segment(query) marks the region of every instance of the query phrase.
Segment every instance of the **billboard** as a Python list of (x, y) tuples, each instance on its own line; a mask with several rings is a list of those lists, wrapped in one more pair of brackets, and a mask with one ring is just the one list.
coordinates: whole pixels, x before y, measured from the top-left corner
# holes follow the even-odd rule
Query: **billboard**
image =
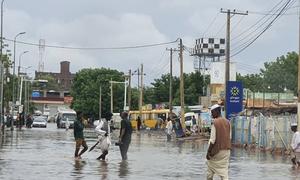
[(241, 82), (233, 81), (228, 81), (226, 87), (226, 118), (229, 119), (230, 119), (231, 115), (236, 114), (241, 112), (243, 107), (243, 87)]
[[(213, 62), (211, 65), (210, 78), (211, 76), (211, 84), (224, 84), (225, 82), (225, 62)], [(236, 64), (232, 62), (231, 64), (230, 62), (230, 81), (235, 81), (236, 79)]]

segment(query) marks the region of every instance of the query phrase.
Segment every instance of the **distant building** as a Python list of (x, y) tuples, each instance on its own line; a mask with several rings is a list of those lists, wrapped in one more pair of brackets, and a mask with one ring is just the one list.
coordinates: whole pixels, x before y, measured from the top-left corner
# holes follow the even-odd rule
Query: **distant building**
[(70, 91), (73, 79), (74, 79), (75, 75), (70, 72), (70, 62), (68, 61), (64, 61), (60, 62), (60, 73), (46, 72), (35, 72), (35, 79), (38, 79), (44, 76), (50, 76), (54, 78), (59, 85), (60, 89), (60, 91)]
[(53, 117), (56, 113), (58, 108), (61, 107), (69, 106), (71, 103), (73, 99), (70, 95), (70, 92), (73, 80), (75, 76), (75, 74), (70, 73), (70, 62), (68, 61), (63, 61), (61, 62), (60, 63), (60, 71), (59, 73), (51, 72), (35, 72), (35, 79), (41, 79), (46, 76), (50, 76), (54, 78), (58, 85), (58, 89), (46, 89), (42, 88), (34, 89), (33, 90), (31, 98), (31, 102), (35, 105), (36, 108), (44, 114), (50, 116), (48, 117)]

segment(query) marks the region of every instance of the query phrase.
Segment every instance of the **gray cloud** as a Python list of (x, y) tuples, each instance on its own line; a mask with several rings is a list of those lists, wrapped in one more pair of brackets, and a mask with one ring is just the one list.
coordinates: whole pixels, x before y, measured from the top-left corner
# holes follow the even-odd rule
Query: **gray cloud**
[[(101, 47), (124, 46), (171, 41), (182, 37), (186, 46), (193, 46), (194, 39), (201, 37), (213, 18), (217, 16), (215, 23), (206, 32), (204, 36), (225, 37), (225, 28), (221, 29), (226, 19), (226, 15), (219, 13), (220, 8), (228, 8), (253, 11), (267, 11), (278, 2), (270, 1), (246, 0), (242, 3), (238, 0), (223, 1), (171, 0), (158, 0), (148, 1), (137, 0), (119, 1), (115, 0), (107, 1), (91, 0), (87, 1), (73, 0), (64, 0), (38, 1), (30, 0), (22, 1), (13, 0), (5, 2), (4, 23), (4, 37), (12, 38), (19, 32), (24, 31), (28, 33), (17, 39), (37, 43), (40, 38), (45, 39), (47, 44), (64, 46), (85, 47)], [(152, 48), (123, 51), (89, 51), (54, 49), (46, 48), (45, 55), (45, 70), (58, 71), (59, 61), (64, 60), (71, 60), (71, 70), (75, 72), (82, 68), (91, 67), (108, 67), (127, 72), (129, 68), (136, 69), (141, 63), (145, 63), (146, 79), (147, 84), (162, 73), (168, 72), (168, 54), (165, 50), (166, 46)], [(264, 61), (271, 60), (292, 50), (297, 50), (297, 30), (298, 24), (297, 16), (283, 16), (275, 25), (252, 46), (242, 53), (232, 59), (242, 64), (237, 66), (238, 71), (244, 73), (256, 72)], [(249, 14), (241, 20), (238, 16), (232, 18), (232, 39), (237, 35), (257, 21), (262, 15)], [(17, 48), (17, 55), (25, 50), (30, 50), (29, 54), (23, 56), (22, 61), (25, 66), (33, 66), (37, 69), (38, 57), (38, 48), (19, 44)], [(185, 54), (185, 72), (193, 72), (193, 58)], [(179, 65), (175, 66), (175, 73), (179, 73)], [(232, 49), (238, 41), (232, 40)], [(177, 43), (167, 47), (178, 47)]]

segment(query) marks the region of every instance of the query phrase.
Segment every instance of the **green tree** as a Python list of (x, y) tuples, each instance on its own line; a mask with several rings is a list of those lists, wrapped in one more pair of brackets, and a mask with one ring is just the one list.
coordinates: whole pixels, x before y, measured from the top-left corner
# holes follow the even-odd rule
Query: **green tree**
[[(199, 96), (203, 95), (203, 87), (206, 87), (209, 83), (209, 77), (207, 76), (206, 75), (203, 79), (203, 75), (198, 72), (193, 73), (185, 74), (184, 75), (185, 98), (185, 103), (188, 105), (193, 105), (198, 104), (198, 102)], [(155, 79), (153, 83), (152, 82), (152, 87), (147, 87), (149, 88), (145, 95), (151, 94), (149, 99), (149, 103), (153, 104), (160, 103), (168, 103), (169, 101), (169, 74), (163, 74), (159, 79)], [(180, 105), (180, 81), (179, 77), (173, 77), (172, 83), (172, 87), (173, 91), (172, 90), (173, 105)]]
[(251, 90), (252, 91), (256, 92), (260, 91), (264, 91), (268, 85), (264, 83), (264, 82), (261, 74), (249, 74), (242, 76), (242, 75), (238, 73), (236, 79), (238, 80), (236, 81), (241, 81), (243, 83), (243, 87)]
[[(109, 80), (118, 81), (124, 81), (124, 74), (116, 70), (109, 69), (103, 68), (98, 69), (83, 69), (76, 73), (71, 90), (71, 96), (74, 98), (71, 107), (77, 111), (81, 111), (85, 114), (90, 116), (99, 117), (99, 105), (100, 85), (102, 88), (102, 113), (103, 111), (102, 117), (106, 112), (110, 112), (110, 85)], [(123, 108), (124, 88), (124, 84), (113, 84), (113, 97), (114, 97), (113, 101), (114, 107), (113, 112), (120, 112)]]
[(295, 52), (290, 52), (285, 56), (278, 57), (275, 61), (269, 62), (264, 63), (264, 67), (259, 74), (249, 74), (242, 76), (241, 74), (237, 74), (237, 80), (242, 81), (245, 88), (248, 88), (253, 91), (279, 92), (284, 92), (285, 90), (289, 90), (295, 93), (296, 95), (297, 91), (297, 85), (298, 63), (298, 54)]
[(288, 52), (286, 56), (282, 56), (277, 58), (276, 61), (272, 62), (266, 62), (264, 65), (264, 69), (261, 70), (266, 85), (271, 87), (270, 88), (275, 92), (284, 92), (285, 88), (292, 91), (296, 94), (297, 92), (297, 85), (298, 63), (298, 54), (295, 52)]

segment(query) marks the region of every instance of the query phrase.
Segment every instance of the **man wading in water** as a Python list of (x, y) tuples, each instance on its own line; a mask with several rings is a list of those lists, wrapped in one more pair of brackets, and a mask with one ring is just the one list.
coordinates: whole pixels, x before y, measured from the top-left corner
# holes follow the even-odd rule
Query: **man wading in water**
[(122, 159), (123, 160), (127, 160), (127, 153), (131, 140), (132, 128), (131, 123), (128, 119), (128, 113), (126, 112), (122, 112), (121, 115), (122, 120), (121, 121), (121, 128), (120, 132), (119, 141), (117, 144), (120, 148)]
[(216, 104), (211, 107), (211, 111), (213, 120), (213, 123), (211, 129), (211, 135), (209, 141), (209, 147), (208, 149), (206, 159), (207, 157), (207, 164), (208, 168), (207, 171), (207, 178), (208, 180), (212, 180), (214, 175), (215, 174), (221, 177), (222, 180), (228, 180), (228, 171), (230, 154), (231, 142), (231, 129), (230, 122), (226, 119), (221, 117), (221, 108), (220, 106)]
[[(74, 136), (76, 143), (75, 153), (74, 157), (77, 159), (81, 159), (81, 155), (88, 149), (88, 147), (84, 138), (83, 130), (84, 128), (84, 124), (83, 122), (84, 120), (82, 112), (77, 112), (77, 119), (74, 123)], [(85, 147), (81, 150), (80, 154), (79, 151), (81, 146)]]

